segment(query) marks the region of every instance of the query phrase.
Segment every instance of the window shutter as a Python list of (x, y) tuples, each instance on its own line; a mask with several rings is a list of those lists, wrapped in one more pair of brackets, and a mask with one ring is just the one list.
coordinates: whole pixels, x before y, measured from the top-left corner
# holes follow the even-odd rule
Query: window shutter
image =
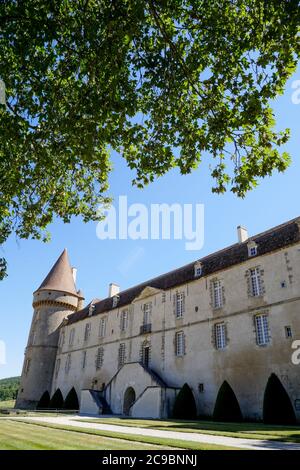
[(177, 293), (176, 293), (174, 294), (173, 295), (173, 313), (175, 317), (176, 315), (176, 307)]
[(216, 349), (217, 348), (216, 341), (216, 326), (214, 325), (212, 326), (212, 330), (211, 334), (213, 347)]
[(182, 312), (184, 316), (185, 310), (185, 293), (183, 293), (182, 304)]

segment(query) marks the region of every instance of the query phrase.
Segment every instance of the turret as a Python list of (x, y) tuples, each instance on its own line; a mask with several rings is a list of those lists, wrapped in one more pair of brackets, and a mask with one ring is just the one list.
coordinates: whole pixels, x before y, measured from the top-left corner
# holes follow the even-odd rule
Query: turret
[(57, 352), (60, 326), (65, 318), (78, 309), (78, 303), (81, 301), (82, 295), (78, 295), (75, 284), (71, 267), (69, 261), (67, 252), (65, 249), (49, 273), (40, 286), (33, 294), (33, 306), (34, 312), (30, 332), (26, 349), (19, 392), (16, 404), (16, 408), (35, 408), (43, 394), (47, 391), (50, 395), (53, 374)]

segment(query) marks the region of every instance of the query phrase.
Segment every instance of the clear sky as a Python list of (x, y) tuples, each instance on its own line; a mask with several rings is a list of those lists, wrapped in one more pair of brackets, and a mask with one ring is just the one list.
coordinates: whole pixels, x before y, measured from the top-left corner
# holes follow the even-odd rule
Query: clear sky
[(300, 172), (299, 147), (300, 125), (300, 105), (292, 103), (292, 96), (295, 91), (292, 87), (293, 82), (300, 79), (300, 68), (287, 84), (285, 95), (278, 98), (274, 104), (278, 129), (291, 127), (292, 135), (286, 148), (292, 155), (292, 164), (286, 172), (261, 181), (260, 185), (242, 200), (230, 193), (220, 196), (211, 193), (212, 180), (209, 175), (208, 166), (210, 159), (209, 155), (204, 156), (202, 165), (192, 175), (182, 176), (174, 170), (142, 190), (132, 187), (131, 182), (132, 174), (121, 157), (113, 155), (114, 169), (110, 178), (110, 193), (116, 199), (121, 195), (127, 195), (129, 204), (142, 203), (148, 205), (158, 203), (205, 204), (205, 236), (203, 248), (198, 251), (186, 251), (184, 240), (99, 240), (96, 235), (96, 223), (84, 224), (79, 218), (66, 225), (58, 221), (51, 225), (52, 241), (47, 244), (30, 240), (17, 240), (12, 236), (3, 247), (1, 256), (5, 256), (9, 264), (8, 278), (0, 283), (0, 341), (4, 341), (6, 346), (6, 365), (0, 364), (0, 378), (17, 375), (21, 373), (24, 352), (32, 316), (32, 293), (39, 285), (65, 247), (68, 249), (71, 264), (78, 269), (77, 280), (77, 287), (83, 290), (87, 302), (96, 297), (101, 298), (107, 297), (109, 282), (115, 282), (124, 289), (197, 259), (237, 241), (236, 227), (241, 224), (246, 226), (250, 236), (300, 215)]

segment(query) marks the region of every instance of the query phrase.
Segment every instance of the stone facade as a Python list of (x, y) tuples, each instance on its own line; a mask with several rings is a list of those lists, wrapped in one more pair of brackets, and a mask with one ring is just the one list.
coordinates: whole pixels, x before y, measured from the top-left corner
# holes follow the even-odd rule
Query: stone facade
[[(73, 386), (80, 400), (81, 392), (85, 393), (85, 401), (92, 410), (91, 399), (86, 396), (86, 390), (96, 390), (114, 414), (124, 413), (139, 417), (165, 417), (170, 416), (176, 394), (186, 381), (194, 393), (199, 415), (211, 415), (222, 383), (226, 380), (234, 391), (245, 419), (262, 420), (264, 391), (270, 374), (276, 374), (289, 396), (299, 422), (300, 380), (299, 367), (291, 362), (293, 339), (300, 339), (300, 253), (299, 218), (280, 226), (227, 248), (172, 272), (146, 282), (101, 301), (93, 301), (81, 310), (69, 311), (66, 303), (74, 306), (79, 299), (66, 296), (64, 307), (52, 305), (36, 305), (38, 290), (34, 299), (35, 310), (34, 317), (41, 315), (48, 324), (47, 328), (40, 324), (44, 336), (37, 337), (35, 347), (28, 343), (18, 404), (34, 403), (47, 389), (51, 396), (59, 388), (65, 397)], [(53, 290), (43, 291), (43, 295), (61, 302)], [(32, 361), (26, 372), (26, 361), (32, 356), (42, 357), (39, 363)], [(46, 366), (42, 353), (46, 342), (49, 361)], [(55, 313), (54, 335), (50, 324)]]

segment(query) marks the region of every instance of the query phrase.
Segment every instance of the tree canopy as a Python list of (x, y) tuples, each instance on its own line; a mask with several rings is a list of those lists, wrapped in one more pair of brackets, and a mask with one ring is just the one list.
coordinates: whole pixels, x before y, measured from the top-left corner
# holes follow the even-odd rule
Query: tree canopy
[[(110, 202), (107, 193), (111, 149), (119, 152), (133, 171), (133, 184), (142, 187), (176, 166), (183, 175), (199, 166), (204, 152), (210, 155), (213, 192), (222, 193), (229, 189), (242, 198), (260, 179), (276, 170), (284, 171), (289, 163), (289, 155), (279, 148), (288, 140), (289, 130), (275, 131), (271, 100), (283, 91), (287, 80), (295, 70), (299, 54), (299, 2), (295, 0), (105, 0), (7, 0), (0, 3), (0, 77), (6, 88), (6, 103), (0, 106), (0, 245), (14, 231), (18, 237), (48, 238), (45, 228), (56, 216), (68, 223), (72, 216), (82, 216), (84, 221), (97, 219), (97, 205)], [(0, 272), (5, 272), (5, 260), (1, 261)]]

